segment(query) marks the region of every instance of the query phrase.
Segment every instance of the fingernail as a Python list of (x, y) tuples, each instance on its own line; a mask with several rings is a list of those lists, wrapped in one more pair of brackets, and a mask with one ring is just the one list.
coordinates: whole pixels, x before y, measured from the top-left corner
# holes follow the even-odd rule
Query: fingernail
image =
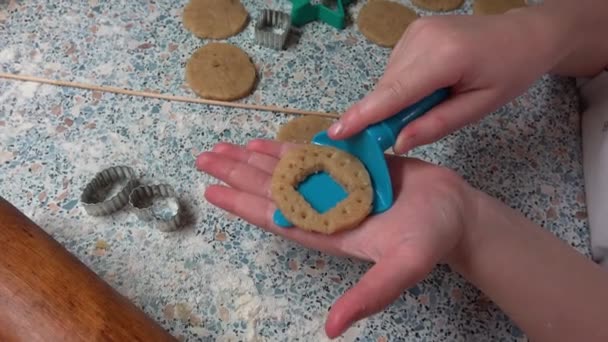
[(406, 153), (403, 148), (400, 148), (396, 146), (393, 149), (393, 153), (396, 155), (402, 156)]
[(394, 153), (397, 154), (402, 155), (408, 152), (408, 150), (410, 147), (409, 145), (415, 140), (415, 136), (411, 135), (413, 136), (399, 136), (393, 148)]
[(334, 124), (329, 128), (329, 132), (330, 134), (335, 136), (340, 134), (344, 129), (344, 127), (342, 123), (339, 122)]
[(201, 153), (201, 155), (200, 153), (195, 162), (195, 164), (198, 170), (202, 171), (206, 162), (207, 162), (207, 155), (209, 155), (205, 152)]

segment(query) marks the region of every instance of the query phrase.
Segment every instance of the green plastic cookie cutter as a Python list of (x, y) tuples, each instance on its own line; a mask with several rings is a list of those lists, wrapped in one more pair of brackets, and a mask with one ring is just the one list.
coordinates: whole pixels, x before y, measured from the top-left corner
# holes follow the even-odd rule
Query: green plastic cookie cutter
[(328, 24), (338, 29), (344, 29), (346, 22), (346, 16), (345, 7), (353, 1), (351, 0), (335, 0), (337, 8), (333, 9), (324, 4), (311, 4), (311, 0), (292, 0), (291, 23), (294, 26), (299, 27), (304, 25), (313, 21), (319, 20)]

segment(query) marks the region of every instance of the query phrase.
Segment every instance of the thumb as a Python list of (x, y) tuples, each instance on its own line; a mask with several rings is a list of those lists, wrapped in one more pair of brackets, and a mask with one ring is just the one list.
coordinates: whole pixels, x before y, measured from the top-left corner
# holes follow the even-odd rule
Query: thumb
[(431, 270), (434, 266), (433, 262), (425, 261), (419, 257), (412, 257), (411, 253), (389, 253), (368, 271), (355, 286), (346, 292), (331, 308), (325, 327), (326, 333), (329, 338), (336, 338), (346, 331), (350, 326), (359, 320), (377, 313), (384, 309), (398, 298), (404, 290), (412, 286), (423, 279)]
[(459, 78), (454, 69), (448, 68), (448, 64), (437, 67), (433, 65), (420, 65), (416, 63), (404, 67), (395, 65), (388, 68), (385, 74), (379, 81), (374, 90), (348, 109), (341, 117), (339, 121), (331, 126), (328, 133), (332, 139), (345, 139), (360, 132), (368, 126), (394, 115), (403, 109), (417, 102), (438, 89), (451, 86), (457, 82)]

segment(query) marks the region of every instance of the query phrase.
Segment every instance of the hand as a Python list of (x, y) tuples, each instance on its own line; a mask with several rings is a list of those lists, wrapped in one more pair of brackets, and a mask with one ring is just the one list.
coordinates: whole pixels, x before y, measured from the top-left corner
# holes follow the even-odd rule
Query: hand
[(555, 65), (563, 54), (558, 47), (554, 23), (537, 14), (538, 10), (530, 8), (511, 12), (497, 16), (441, 16), (420, 18), (411, 24), (392, 52), (384, 74), (373, 91), (345, 112), (341, 119), (329, 129), (329, 134), (332, 139), (343, 139), (357, 133), (369, 125), (387, 118), (441, 88), (450, 87), (452, 93), (451, 97), (402, 130), (394, 147), (396, 153), (401, 154), (419, 145), (431, 143), (497, 109), (526, 90), (531, 84)]
[(339, 336), (356, 321), (381, 311), (401, 295), (403, 291), (421, 281), (438, 263), (447, 262), (456, 251), (464, 232), (472, 201), (466, 200), (471, 188), (452, 171), (418, 160), (388, 155), (387, 159), (393, 184), (395, 199), (393, 207), (383, 214), (370, 217), (356, 229), (332, 235), (322, 235), (294, 228), (280, 228), (273, 223), (273, 214), (276, 208), (270, 197), (270, 185), (272, 172), (279, 159), (292, 145), (271, 141), (257, 140), (249, 143), (246, 148), (225, 143), (218, 144), (209, 152), (202, 153), (195, 162), (198, 168), (228, 185), (213, 185), (206, 188), (205, 197), (210, 203), (268, 231), (294, 241), (304, 246), (334, 255), (358, 258), (375, 264), (354, 287), (347, 291), (331, 308), (326, 324), (326, 333), (331, 338)]

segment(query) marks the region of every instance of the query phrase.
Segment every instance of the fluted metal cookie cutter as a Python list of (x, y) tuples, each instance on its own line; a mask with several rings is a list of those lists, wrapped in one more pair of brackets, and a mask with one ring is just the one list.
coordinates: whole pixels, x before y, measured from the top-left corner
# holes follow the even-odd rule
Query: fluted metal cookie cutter
[(185, 215), (175, 191), (172, 187), (166, 184), (152, 185), (142, 185), (133, 169), (127, 166), (114, 166), (101, 171), (87, 184), (81, 196), (81, 202), (88, 215), (97, 216), (109, 215), (127, 206), (135, 211), (138, 218), (150, 222), (163, 232), (174, 231), (186, 221)]
[(135, 172), (132, 168), (125, 166), (114, 166), (97, 173), (90, 183), (87, 184), (81, 196), (81, 201), (85, 210), (89, 215), (96, 216), (108, 215), (121, 209), (129, 203), (129, 195), (133, 189), (140, 185)]
[(145, 221), (150, 222), (156, 226), (156, 228), (164, 232), (168, 232), (176, 230), (183, 222), (183, 212), (176, 194), (173, 188), (166, 184), (158, 184), (154, 185), (143, 185), (133, 189), (129, 197), (129, 202), (131, 206), (135, 211), (139, 218)]
[(286, 44), (291, 25), (290, 21), (291, 21), (289, 14), (274, 10), (264, 9), (261, 12), (255, 26), (255, 41), (260, 45), (279, 50), (283, 50)]

